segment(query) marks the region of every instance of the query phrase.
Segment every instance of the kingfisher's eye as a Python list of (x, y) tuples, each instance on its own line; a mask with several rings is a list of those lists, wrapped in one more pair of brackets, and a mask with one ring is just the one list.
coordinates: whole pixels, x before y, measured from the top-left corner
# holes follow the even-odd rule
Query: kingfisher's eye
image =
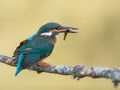
[(58, 30), (63, 29), (63, 27), (61, 26), (59, 26), (55, 29)]

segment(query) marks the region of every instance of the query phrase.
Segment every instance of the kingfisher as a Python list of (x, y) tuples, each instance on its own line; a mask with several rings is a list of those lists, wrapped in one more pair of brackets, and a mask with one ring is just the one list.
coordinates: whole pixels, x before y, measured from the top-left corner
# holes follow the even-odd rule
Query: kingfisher
[(56, 37), (58, 34), (63, 33), (64, 33), (64, 40), (65, 40), (68, 33), (78, 33), (74, 30), (78, 30), (78, 28), (71, 27), (65, 26), (63, 26), (57, 23), (53, 22), (50, 22), (40, 27), (38, 31), (33, 35), (20, 43), (20, 44), (16, 49), (14, 52), (13, 57), (13, 61), (16, 66), (17, 66), (16, 69), (15, 76), (17, 76), (20, 72), (21, 71), (24, 69), (30, 68), (30, 66), (35, 65), (40, 63), (46, 66), (46, 64), (43, 60), (49, 56), (52, 52), (55, 44), (57, 40)]

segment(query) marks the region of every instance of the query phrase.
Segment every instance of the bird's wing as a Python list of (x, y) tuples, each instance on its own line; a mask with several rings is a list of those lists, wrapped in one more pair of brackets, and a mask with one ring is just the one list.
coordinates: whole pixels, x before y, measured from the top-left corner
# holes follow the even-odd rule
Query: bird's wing
[(19, 56), (21, 52), (27, 52), (31, 50), (31, 48), (27, 47), (29, 42), (31, 42), (33, 38), (35, 35), (34, 35), (30, 37), (25, 40), (24, 40), (21, 42), (20, 43), (18, 47), (16, 49), (14, 53), (14, 56), (13, 57)]
[(17, 67), (15, 76), (16, 75), (21, 71), (21, 69), (27, 68), (32, 65), (36, 63), (42, 59), (43, 58), (44, 58), (48, 57), (51, 53), (54, 47), (54, 45), (47, 40), (40, 37), (40, 38), (30, 41), (31, 40), (25, 40), (22, 42), (20, 44), (15, 51), (14, 54), (15, 59), (14, 60), (16, 61)]
[(27, 39), (21, 42), (20, 41), (20, 45), (16, 48), (18, 49), (22, 46), (28, 43), (28, 40)]
[(18, 64), (17, 65), (17, 67), (15, 75), (16, 77), (22, 69), (22, 63), (24, 59), (25, 55), (23, 55), (31, 51), (32, 49), (31, 48), (27, 48), (27, 44), (32, 40), (32, 37), (29, 38), (21, 42), (20, 44), (16, 49), (14, 53), (14, 57), (13, 55), (14, 59), (14, 63)]
[(32, 41), (32, 40), (35, 35), (34, 35), (32, 36), (31, 36), (25, 40), (24, 39), (21, 43), (20, 41), (20, 45), (16, 48), (16, 51), (21, 51), (25, 49), (28, 50), (26, 48), (28, 47), (26, 47), (28, 43)]
[(28, 52), (30, 53), (27, 53), (23, 62), (23, 67), (27, 65), (28, 66), (32, 65), (36, 63), (42, 59), (43, 58), (44, 58), (48, 57), (51, 53), (54, 47), (55, 46), (51, 43), (47, 41), (43, 41), (45, 40), (40, 37), (39, 39), (34, 41), (31, 43), (29, 44), (33, 46), (29, 46), (33, 49), (30, 51)]

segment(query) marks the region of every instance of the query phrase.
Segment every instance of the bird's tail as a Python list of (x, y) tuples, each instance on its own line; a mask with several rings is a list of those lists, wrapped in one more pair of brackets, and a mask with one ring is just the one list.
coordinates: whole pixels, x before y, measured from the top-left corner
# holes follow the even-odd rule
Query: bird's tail
[(22, 63), (24, 55), (22, 54), (21, 53), (18, 59), (18, 62), (16, 71), (15, 76), (17, 76), (20, 72), (22, 69)]

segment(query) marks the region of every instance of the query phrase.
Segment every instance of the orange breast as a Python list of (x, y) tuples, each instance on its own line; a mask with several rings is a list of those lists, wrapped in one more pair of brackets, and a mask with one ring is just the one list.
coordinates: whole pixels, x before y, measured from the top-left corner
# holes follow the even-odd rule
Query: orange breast
[(50, 39), (50, 43), (51, 41), (54, 45), (57, 41), (57, 38), (56, 37), (52, 39)]

